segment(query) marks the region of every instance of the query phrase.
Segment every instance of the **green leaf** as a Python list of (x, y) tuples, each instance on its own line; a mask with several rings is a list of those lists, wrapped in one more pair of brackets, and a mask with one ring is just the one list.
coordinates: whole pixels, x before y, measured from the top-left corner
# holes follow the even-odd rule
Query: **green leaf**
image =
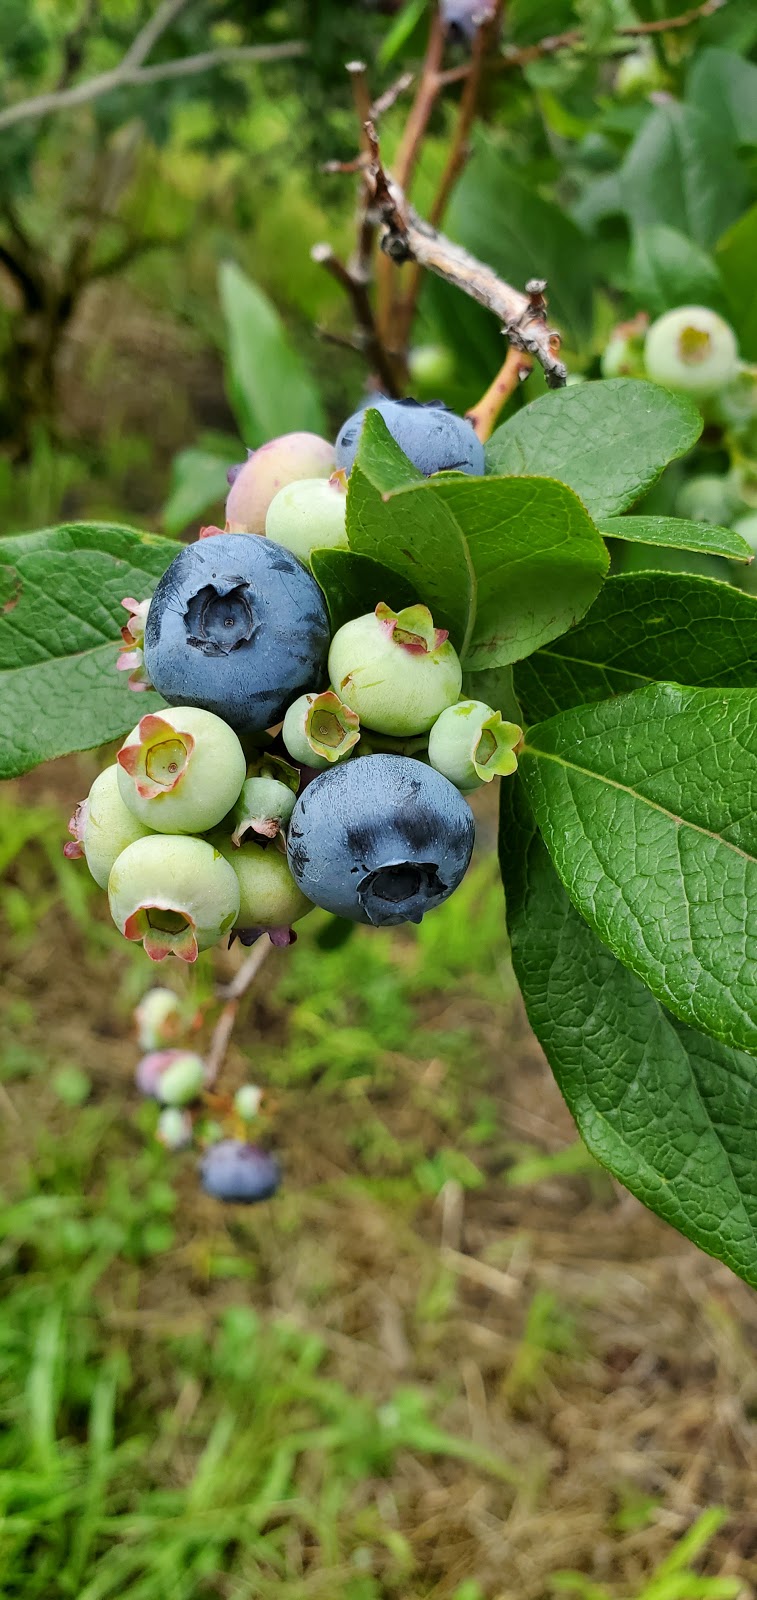
[(747, 541), (735, 531), (712, 524), (677, 517), (655, 516), (621, 516), (600, 519), (600, 531), (605, 535), (652, 546), (700, 552), (740, 562), (750, 562), (755, 554)]
[(694, 239), (701, 246), (709, 248), (741, 213), (748, 193), (747, 175), (734, 153), (726, 130), (697, 108), (672, 101), (655, 108), (645, 120), (620, 170), (620, 191), (627, 216), (634, 229), (663, 223)]
[(157, 694), (130, 692), (126, 674), (116, 671), (118, 634), (127, 617), (120, 603), (124, 597), (146, 598), (179, 549), (173, 541), (120, 526), (105, 524), (73, 524), (0, 541), (0, 693), (4, 710), (0, 735), (0, 778), (16, 776), (45, 760), (101, 744), (126, 732), (147, 712), (159, 710), (163, 702)]
[(687, 574), (642, 573), (610, 577), (587, 616), (575, 628), (516, 666), (515, 688), (529, 722), (541, 721), (573, 706), (600, 701), (664, 679), (693, 687), (757, 688), (757, 599), (729, 585)]
[(402, 51), (426, 9), (426, 0), (406, 0), (384, 38), (378, 51), (378, 66), (385, 69)]
[(654, 319), (667, 311), (686, 304), (703, 304), (721, 311), (724, 305), (724, 288), (718, 269), (711, 257), (687, 236), (663, 223), (637, 228), (633, 236), (630, 267), (632, 285), (638, 300)]
[(753, 1057), (715, 1042), (676, 1021), (642, 983), (603, 945), (572, 905), (556, 875), (517, 785), (503, 783), (500, 846), (513, 963), (530, 1020), (589, 1151), (647, 1206), (750, 1283), (757, 1286), (757, 1064)]
[(707, 113), (734, 145), (757, 145), (757, 66), (732, 51), (716, 48), (706, 48), (694, 54), (686, 85), (686, 100), (703, 112)]
[(333, 634), (349, 620), (374, 610), (377, 604), (383, 601), (396, 611), (417, 603), (420, 597), (413, 587), (388, 567), (370, 558), (343, 549), (322, 549), (312, 551), (310, 564), (313, 574), (325, 595)]
[(757, 205), (753, 205), (723, 237), (717, 245), (716, 255), (724, 286), (730, 319), (737, 335), (742, 359), (752, 362), (757, 361), (757, 275), (754, 270), (757, 256)]
[(502, 277), (521, 288), (532, 277), (547, 278), (549, 285), (550, 313), (557, 325), (577, 343), (589, 336), (592, 319), (592, 295), (591, 242), (563, 210), (540, 196), (535, 187), (520, 180), (513, 172), (511, 159), (481, 139), (451, 202), (446, 228), (451, 237), (493, 267)]
[(305, 364), (294, 347), (274, 306), (234, 263), (226, 262), (219, 269), (219, 291), (227, 327), (228, 387), (241, 435), (249, 447), (255, 447), (278, 435), (299, 430), (323, 433), (325, 422), (319, 395)]
[(689, 450), (702, 432), (702, 418), (696, 407), (687, 399), (641, 380), (618, 378), (573, 386), (541, 396), (496, 430), (487, 448), (487, 471), (500, 474), (541, 474), (561, 480), (577, 493), (592, 516), (599, 519), (625, 510), (655, 482), (666, 465)]
[(231, 462), (222, 460), (219, 455), (204, 450), (188, 449), (176, 455), (172, 463), (170, 495), (163, 509), (162, 522), (168, 534), (178, 534), (189, 524), (200, 518), (210, 506), (221, 510), (228, 492), (227, 469)]
[(697, 689), (658, 684), (615, 699), (567, 711), (531, 729), (519, 757), (519, 769), (545, 843), (573, 903), (607, 945), (679, 1019), (737, 1048), (757, 1052), (757, 931), (754, 924), (757, 866), (757, 690)]
[(368, 411), (348, 494), (347, 527), (351, 549), (391, 568), (414, 587), (441, 627), (447, 627), (468, 671), (503, 666), (560, 634), (586, 611), (599, 590), (609, 562), (605, 546), (579, 501), (565, 486), (545, 478), (474, 478), (461, 474), (439, 474), (427, 480), (415, 472), (391, 438), (379, 414)]
[(479, 700), (499, 711), (505, 720), (518, 724), (522, 723), (522, 712), (515, 693), (512, 665), (477, 671), (465, 671), (463, 675), (462, 696)]

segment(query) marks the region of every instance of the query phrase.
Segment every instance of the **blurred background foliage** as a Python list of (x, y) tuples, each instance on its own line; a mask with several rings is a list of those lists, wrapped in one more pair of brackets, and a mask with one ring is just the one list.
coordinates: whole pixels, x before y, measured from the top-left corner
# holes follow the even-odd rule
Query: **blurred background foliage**
[[(624, 1196), (588, 1158), (514, 1000), (487, 802), (479, 809), (480, 862), (454, 901), (420, 928), (331, 948), (320, 918), (307, 922), (294, 956), (276, 952), (236, 1043), (231, 1073), (269, 1086), (269, 1132), (285, 1154), (286, 1186), (275, 1206), (240, 1216), (200, 1197), (191, 1159), (171, 1161), (151, 1139), (155, 1113), (132, 1092), (131, 1007), (154, 978), (109, 927), (99, 894), (60, 857), (67, 815), (96, 772), (88, 755), (7, 785), (0, 807), (0, 1594), (21, 1600), (537, 1600), (570, 1592), (594, 1600), (753, 1600), (757, 1587), (755, 1300), (747, 1289)], [(432, 0), (186, 0), (148, 54), (152, 68), (203, 52), (302, 42), (302, 54), (138, 83), (43, 118), (12, 119), (12, 107), (115, 68), (158, 7), (157, 0), (2, 0), (0, 7), (0, 528), (5, 534), (68, 518), (109, 517), (192, 536), (200, 518), (220, 517), (225, 466), (268, 434), (299, 425), (335, 432), (370, 377), (359, 353), (325, 338), (351, 332), (340, 288), (309, 256), (323, 238), (348, 259), (354, 234), (354, 182), (321, 166), (355, 156), (359, 139), (346, 60), (367, 60), (374, 94), (422, 63)], [(757, 363), (757, 12), (752, 0), (732, 0), (689, 26), (640, 37), (622, 31), (680, 14), (679, 0), (510, 0), (501, 33), (509, 65), (486, 79), (469, 160), (446, 213), (445, 228), (517, 284), (544, 272), (573, 377), (597, 377), (615, 325), (690, 300), (713, 305), (733, 321), (745, 363)], [(757, 504), (756, 388), (749, 370), (725, 400), (708, 408), (702, 444), (656, 486), (654, 507), (733, 523)], [(500, 331), (487, 314), (437, 280), (425, 282), (409, 355), (412, 388), (465, 408), (488, 386), (503, 356)], [(435, 102), (412, 194), (424, 214), (436, 195), (465, 93), (458, 79)], [(390, 168), (409, 102), (404, 96), (380, 123)], [(190, 979), (199, 1004), (212, 995), (210, 956)], [(567, 29), (581, 36), (569, 49), (529, 49)], [(462, 70), (470, 50), (450, 37), (444, 66)], [(537, 372), (512, 405), (541, 392)]]

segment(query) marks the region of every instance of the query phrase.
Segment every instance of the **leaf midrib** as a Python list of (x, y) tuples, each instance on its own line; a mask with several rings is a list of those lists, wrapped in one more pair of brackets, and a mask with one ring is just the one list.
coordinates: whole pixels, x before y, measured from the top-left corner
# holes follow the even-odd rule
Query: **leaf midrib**
[(685, 827), (717, 843), (751, 864), (757, 864), (757, 858), (717, 833), (699, 824), (680, 816), (626, 784), (594, 771), (553, 752), (547, 752), (526, 743), (521, 748), (521, 752), (543, 760), (547, 760), (620, 792), (666, 817), (678, 827)]

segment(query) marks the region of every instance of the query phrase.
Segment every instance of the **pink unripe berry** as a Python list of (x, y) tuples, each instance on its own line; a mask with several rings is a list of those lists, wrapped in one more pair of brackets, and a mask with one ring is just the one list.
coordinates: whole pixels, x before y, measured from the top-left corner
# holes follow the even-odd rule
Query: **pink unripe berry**
[(301, 479), (328, 478), (335, 469), (334, 446), (313, 433), (295, 432), (272, 440), (249, 455), (248, 459), (234, 475), (226, 505), (227, 532), (242, 534), (265, 534), (267, 510), (275, 497), (286, 485)]

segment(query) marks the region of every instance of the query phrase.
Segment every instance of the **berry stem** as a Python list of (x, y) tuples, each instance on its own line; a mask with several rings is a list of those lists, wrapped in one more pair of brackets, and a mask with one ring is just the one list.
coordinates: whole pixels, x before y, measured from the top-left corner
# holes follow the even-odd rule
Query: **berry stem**
[(532, 358), (512, 345), (499, 372), (481, 399), (465, 413), (473, 426), (478, 437), (484, 443), (490, 438), (499, 414), (521, 381), (527, 377), (532, 368)]
[(262, 935), (230, 983), (218, 990), (218, 998), (226, 1002), (215, 1025), (206, 1059), (207, 1063), (206, 1087), (210, 1089), (215, 1085), (223, 1067), (241, 1002), (253, 983), (272, 947), (267, 937)]

